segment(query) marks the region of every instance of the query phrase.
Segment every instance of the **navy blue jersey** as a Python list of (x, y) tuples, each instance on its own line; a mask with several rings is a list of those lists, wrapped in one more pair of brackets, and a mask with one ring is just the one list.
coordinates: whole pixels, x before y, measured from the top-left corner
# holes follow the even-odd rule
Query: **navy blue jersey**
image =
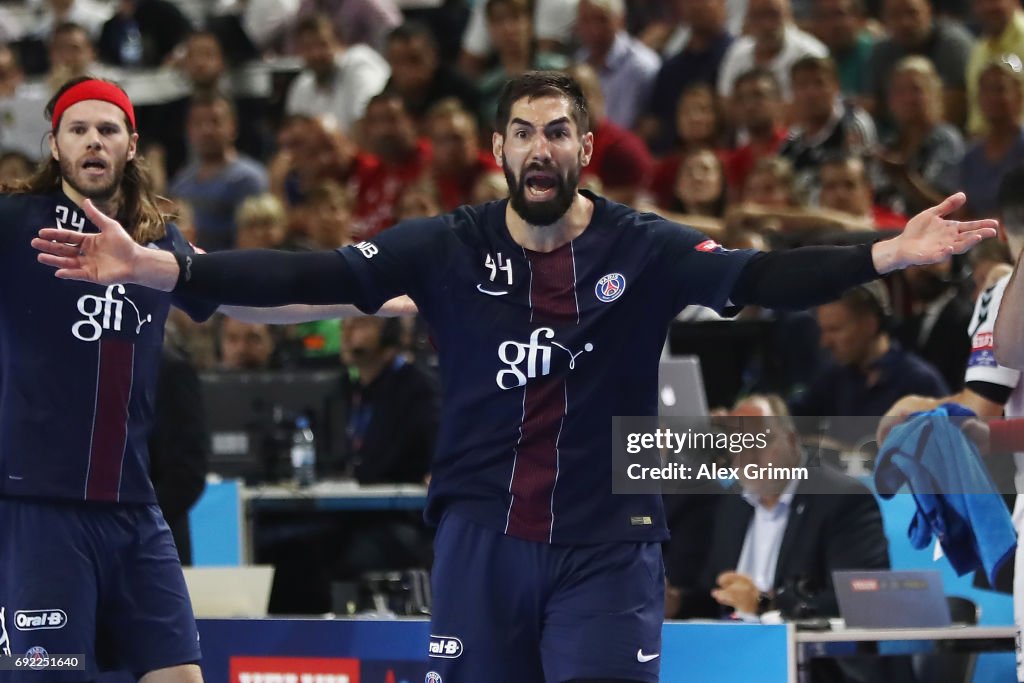
[[(45, 195), (0, 195), (0, 403), (0, 495), (141, 503), (156, 502), (148, 474), (147, 438), (153, 422), (156, 384), (166, 317), (172, 301), (198, 320), (210, 316), (216, 306), (133, 285), (103, 286), (54, 278), (54, 268), (40, 264), (30, 242), (41, 227), (57, 227), (96, 232), (81, 210), (61, 192)], [(191, 247), (172, 224), (163, 238), (149, 247), (190, 252)]]
[(428, 323), (439, 352), (443, 393), (443, 413), (426, 514), (435, 524), (448, 510), (515, 537), (544, 542), (579, 544), (615, 541), (655, 541), (668, 537), (660, 498), (654, 495), (612, 495), (612, 416), (655, 415), (659, 359), (670, 321), (687, 303), (722, 308), (752, 251), (724, 251), (699, 232), (588, 194), (595, 203), (591, 224), (579, 237), (549, 254), (526, 251), (513, 240), (504, 221), (507, 200), (458, 210), (446, 216), (403, 223), (366, 242), (340, 249), (361, 283), (355, 304), (372, 311), (389, 298), (404, 291), (413, 298)]

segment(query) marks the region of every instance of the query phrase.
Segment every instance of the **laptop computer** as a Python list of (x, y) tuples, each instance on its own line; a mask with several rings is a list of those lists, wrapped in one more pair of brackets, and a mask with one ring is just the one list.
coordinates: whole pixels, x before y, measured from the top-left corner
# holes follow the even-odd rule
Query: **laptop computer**
[(708, 410), (700, 361), (696, 356), (684, 356), (682, 357), (663, 359), (660, 364), (659, 373), (659, 417), (706, 417)]
[(833, 571), (833, 580), (841, 616), (849, 628), (918, 628), (951, 626), (952, 620), (943, 587), (940, 571), (934, 570), (921, 570), (905, 571), (884, 570), (880, 571)]
[(183, 571), (195, 616), (202, 618), (266, 617), (274, 574), (274, 566), (255, 565), (240, 567), (184, 567)]

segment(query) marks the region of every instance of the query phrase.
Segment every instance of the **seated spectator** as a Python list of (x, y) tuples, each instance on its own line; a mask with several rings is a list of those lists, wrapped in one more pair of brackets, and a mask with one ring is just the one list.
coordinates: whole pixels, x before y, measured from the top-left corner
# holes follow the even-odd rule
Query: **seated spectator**
[(416, 183), (405, 188), (399, 196), (395, 206), (396, 221), (402, 221), (419, 218), (433, 217), (444, 213), (438, 196), (433, 185), (428, 183)]
[(402, 98), (407, 112), (421, 131), (428, 111), (435, 103), (448, 98), (457, 98), (466, 110), (475, 113), (480, 111), (480, 93), (476, 85), (447, 63), (441, 61), (437, 42), (432, 32), (425, 25), (413, 22), (407, 22), (391, 32), (387, 39), (385, 54), (391, 70), (391, 76), (386, 88)]
[[(677, 104), (675, 124), (676, 138), (674, 145), (674, 152), (657, 161), (651, 178), (650, 187), (658, 206), (668, 206), (672, 201), (683, 155), (689, 152), (706, 149), (719, 149), (722, 143), (724, 124), (724, 118), (714, 91), (709, 85), (697, 84), (683, 92)], [(728, 156), (724, 152), (720, 156)]]
[(1022, 61), (1017, 55), (1008, 55), (1004, 58), (1000, 57), (980, 71), (977, 90), (978, 107), (985, 124), (984, 133), (965, 155), (960, 166), (959, 186), (969, 197), (964, 210), (969, 217), (991, 217), (997, 214), (997, 194), (999, 183), (1006, 173), (1024, 160), (1024, 132), (1021, 125), (1021, 116), (1024, 109), (1024, 85), (1022, 81)]
[(610, 121), (624, 128), (632, 129), (637, 122), (640, 113), (649, 100), (654, 82), (661, 64), (661, 59), (656, 53), (625, 31), (625, 0), (579, 0), (576, 33), (581, 46), (576, 55), (576, 61), (588, 63), (597, 72), (606, 101), (606, 115)]
[(304, 218), (306, 235), (313, 249), (336, 249), (353, 243), (352, 234), (352, 202), (348, 194), (342, 186), (335, 182), (328, 180), (313, 187), (299, 209)]
[(103, 63), (129, 68), (155, 68), (163, 65), (193, 28), (190, 21), (176, 5), (168, 0), (120, 0), (116, 14), (104, 23), (98, 42), (98, 52)]
[(402, 12), (395, 0), (301, 0), (298, 10), (299, 19), (316, 14), (322, 14), (331, 19), (336, 34), (343, 43), (348, 45), (365, 44), (378, 51), (384, 51), (387, 34), (402, 23)]
[(820, 205), (822, 209), (844, 213), (855, 220), (846, 227), (854, 229), (902, 230), (908, 218), (873, 202), (874, 191), (863, 159), (853, 156), (837, 156), (827, 160), (820, 166)]
[[(817, 310), (822, 346), (830, 352), (832, 362), (824, 367), (804, 394), (790, 402), (791, 414), (805, 416), (880, 416), (900, 397), (910, 394), (939, 397), (948, 394), (948, 387), (936, 369), (892, 340), (889, 330), (891, 307), (888, 292), (879, 280), (849, 290), (836, 302), (819, 306)], [(830, 434), (840, 442), (853, 445), (873, 436), (874, 427), (852, 421), (837, 420), (831, 426)]]
[[(500, 170), (490, 149), (482, 150), (478, 142), (480, 138), (476, 118), (464, 109), (458, 100), (450, 99), (437, 103), (427, 115), (427, 126), (433, 152), (431, 164), (424, 180), (434, 186), (444, 212), (451, 211), (459, 206), (472, 203), (472, 190), (482, 174)], [(593, 102), (591, 101), (591, 114), (593, 117)]]
[(271, 369), (275, 366), (274, 357), (276, 342), (268, 325), (260, 323), (250, 323), (226, 316), (221, 318), (219, 331), (220, 369), (227, 370), (252, 370)]
[(237, 229), (235, 247), (239, 249), (288, 249), (288, 224), (285, 210), (281, 202), (272, 194), (264, 193), (247, 197), (238, 208), (235, 219)]
[(937, 369), (951, 390), (958, 391), (962, 388), (965, 369), (971, 349), (971, 341), (968, 329), (972, 314), (970, 298), (961, 294), (960, 288), (953, 276), (952, 259), (941, 263), (908, 268), (900, 273), (908, 300), (908, 311), (894, 328), (894, 336), (908, 350), (914, 352)]
[(344, 45), (336, 38), (333, 26), (329, 19), (320, 14), (304, 18), (296, 28), (298, 48), (305, 67), (289, 88), (285, 108), (287, 115), (305, 114), (324, 118), (331, 125), (346, 133), (363, 117), (369, 99), (383, 90), (390, 74), (390, 68), (385, 60), (371, 48), (364, 45)]
[(654, 163), (647, 148), (639, 137), (609, 120), (606, 115), (605, 101), (597, 75), (591, 67), (585, 64), (578, 64), (569, 71), (581, 86), (589, 106), (590, 127), (594, 137), (594, 147), (590, 162), (583, 170), (583, 176), (594, 175), (601, 180), (603, 194), (611, 200), (635, 206), (641, 192), (647, 187), (653, 171)]
[(496, 113), (499, 94), (506, 81), (528, 70), (548, 70), (563, 69), (568, 66), (568, 59), (562, 55), (537, 49), (530, 0), (486, 0), (487, 29), (496, 54), (497, 64), (478, 80), (481, 96), (480, 118), (487, 130), (492, 128)]
[(206, 25), (216, 36), (230, 62), (239, 63), (259, 58), (265, 54), (283, 53), (287, 35), (296, 20), (300, 0), (221, 0), (215, 14), (208, 15)]
[(65, 22), (54, 27), (48, 45), (48, 52), (50, 68), (44, 79), (50, 92), (54, 93), (66, 82), (71, 79), (85, 76), (102, 77), (110, 76), (109, 69), (98, 63), (94, 44), (87, 30), (79, 24)]
[[(774, 608), (791, 617), (806, 616), (833, 617), (839, 613), (831, 575), (838, 570), (883, 570), (891, 567), (879, 504), (867, 486), (808, 457), (783, 402), (777, 395), (753, 395), (741, 401), (730, 413), (744, 432), (770, 431), (767, 448), (753, 448), (736, 455), (731, 463), (741, 473), (734, 490), (722, 497), (715, 514), (711, 542), (698, 586), (689, 586), (682, 599), (680, 617), (716, 617), (726, 612), (751, 620)], [(818, 659), (810, 668), (810, 681), (832, 683), (889, 680), (872, 675), (876, 663)], [(747, 464), (756, 466), (806, 467), (807, 479), (755, 479), (745, 476)]]
[(970, 53), (966, 71), (968, 111), (967, 132), (973, 137), (986, 132), (987, 122), (981, 102), (981, 76), (988, 65), (1006, 58), (1014, 61), (1016, 65), (1015, 72), (1020, 73), (1020, 61), (1024, 56), (1024, 11), (1016, 0), (974, 0), (972, 4), (975, 16), (980, 26), (981, 34), (975, 42)]
[(46, 0), (41, 3), (33, 25), (26, 28), (26, 35), (40, 40), (46, 43), (50, 41), (56, 27), (65, 23), (71, 23), (81, 26), (87, 31), (90, 41), (98, 41), (104, 23), (111, 17), (110, 3), (93, 0)]
[(398, 319), (367, 316), (346, 319), (342, 327), (342, 359), (356, 378), (350, 387), (349, 423), (350, 457), (345, 472), (363, 484), (381, 483), (421, 483), (429, 470), (434, 450), (439, 418), (439, 392), (433, 380), (415, 365), (406, 361), (400, 350), (401, 328)]
[(236, 114), (230, 102), (221, 95), (197, 95), (191, 103), (187, 123), (189, 140), (195, 159), (174, 178), (170, 187), (171, 194), (186, 200), (193, 206), (199, 246), (207, 251), (230, 248), (235, 242), (235, 212), (246, 197), (266, 191), (268, 184), (266, 172), (259, 163), (238, 153), (234, 145), (236, 134)]
[(245, 115), (238, 122), (238, 148), (244, 153), (256, 159), (264, 159), (270, 147), (271, 134), (267, 117), (267, 101), (266, 97), (240, 96), (234, 92), (231, 80), (228, 76), (227, 65), (220, 39), (212, 31), (197, 31), (189, 35), (184, 44), (184, 54), (180, 66), (191, 87), (192, 93), (219, 91), (233, 101), (237, 111), (244, 111)]
[(49, 150), (46, 144), (48, 125), (39, 115), (50, 98), (50, 93), (43, 87), (38, 84), (26, 83), (22, 69), (15, 52), (8, 45), (0, 45), (0, 152), (19, 152), (35, 162), (49, 155)]
[(813, 5), (812, 31), (828, 49), (830, 55), (836, 64), (841, 91), (844, 96), (851, 98), (858, 96), (864, 91), (864, 81), (866, 74), (866, 66), (871, 54), (876, 36), (866, 28), (866, 18), (861, 0), (816, 0)]
[[(556, 53), (564, 52), (572, 44), (576, 20), (578, 0), (537, 0), (531, 3), (533, 8), (533, 23), (538, 50)], [(478, 1), (473, 4), (468, 24), (462, 36), (461, 53), (459, 57), (459, 68), (474, 79), (482, 74), (492, 55), (494, 47), (489, 38), (486, 15), (486, 1)]]
[(386, 91), (370, 99), (362, 128), (367, 148), (380, 162), (378, 166), (359, 169), (355, 178), (356, 191), (355, 221), (352, 234), (360, 239), (368, 239), (395, 223), (394, 207), (403, 187), (419, 178), (429, 166), (432, 154), (429, 140), (418, 138), (414, 122), (405, 107), (403, 98), (394, 91)]
[(792, 162), (796, 173), (798, 191), (814, 203), (817, 198), (817, 183), (821, 163), (828, 157), (838, 155), (862, 156), (871, 152), (878, 141), (872, 118), (861, 108), (841, 97), (835, 64), (829, 57), (805, 57), (793, 64), (792, 71), (794, 122), (787, 140), (778, 153)]
[(764, 157), (756, 163), (748, 176), (743, 189), (742, 198), (743, 202), (769, 208), (791, 208), (798, 205), (795, 187), (795, 178), (792, 166), (789, 161), (781, 157)]
[(672, 203), (667, 206), (659, 207), (658, 213), (671, 220), (697, 228), (711, 237), (720, 240), (724, 234), (723, 220), (726, 206), (726, 188), (723, 169), (719, 157), (713, 150), (703, 149), (685, 153), (682, 157), (674, 189)]
[(893, 132), (887, 137), (878, 156), (882, 181), (876, 184), (876, 195), (881, 202), (903, 213), (914, 214), (938, 203), (958, 189), (959, 169), (964, 153), (964, 142), (958, 130), (951, 125), (942, 122), (942, 84), (931, 63), (923, 57), (911, 56), (898, 63), (892, 70), (889, 107), (894, 125)]
[(742, 193), (750, 173), (761, 159), (775, 156), (787, 138), (788, 132), (784, 124), (785, 116), (785, 105), (778, 82), (770, 70), (754, 69), (742, 74), (736, 79), (732, 111), (737, 129), (744, 131), (746, 141), (730, 154), (725, 161), (727, 182), (732, 193), (737, 196)]
[(305, 115), (287, 116), (278, 129), (277, 143), (278, 151), (269, 164), (270, 185), (272, 192), (290, 208), (302, 203), (310, 190), (322, 181), (333, 181), (344, 185), (354, 181), (357, 176), (367, 174), (380, 165), (378, 160), (369, 153), (360, 151), (350, 137), (316, 118)]
[(726, 0), (703, 0), (681, 2), (681, 8), (689, 29), (684, 45), (667, 57), (659, 70), (652, 89), (650, 103), (647, 111), (638, 123), (637, 131), (656, 154), (665, 154), (675, 146), (676, 118), (679, 99), (683, 92), (700, 83), (713, 88), (718, 81), (719, 69), (726, 52), (734, 40), (727, 28)]
[(891, 73), (896, 64), (908, 56), (918, 55), (931, 61), (942, 83), (943, 110), (946, 121), (958, 126), (963, 124), (966, 115), (965, 74), (972, 41), (971, 35), (959, 23), (933, 18), (932, 4), (927, 0), (884, 0), (882, 17), (888, 36), (875, 44), (866, 69), (862, 104), (884, 128), (890, 124), (888, 107)]
[(746, 23), (747, 34), (734, 41), (726, 53), (719, 71), (718, 92), (724, 97), (732, 97), (737, 76), (756, 67), (766, 68), (774, 74), (780, 86), (785, 100), (789, 101), (791, 97), (791, 68), (798, 61), (807, 56), (824, 57), (828, 54), (827, 48), (817, 39), (796, 27), (792, 20), (792, 10), (789, 0), (749, 0)]
[(35, 166), (35, 162), (22, 153), (13, 151), (0, 154), (0, 187), (6, 187), (28, 179), (31, 175)]

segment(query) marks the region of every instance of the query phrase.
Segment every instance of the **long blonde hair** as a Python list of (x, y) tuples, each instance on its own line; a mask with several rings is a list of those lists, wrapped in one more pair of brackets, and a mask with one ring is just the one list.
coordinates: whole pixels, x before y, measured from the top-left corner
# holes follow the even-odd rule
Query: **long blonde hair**
[[(119, 190), (121, 201), (116, 217), (137, 243), (143, 244), (160, 239), (166, 235), (166, 215), (158, 209), (157, 196), (152, 189), (152, 182), (144, 159), (137, 155), (125, 164), (123, 176)], [(62, 176), (59, 161), (51, 157), (41, 164), (29, 178), (0, 187), (0, 192), (15, 194), (47, 194), (61, 189)], [(66, 81), (47, 104), (44, 111), (47, 121), (51, 120), (56, 102), (65, 91), (81, 82), (89, 80), (104, 80), (87, 77), (80, 77)], [(136, 132), (126, 116), (125, 124), (130, 136)]]

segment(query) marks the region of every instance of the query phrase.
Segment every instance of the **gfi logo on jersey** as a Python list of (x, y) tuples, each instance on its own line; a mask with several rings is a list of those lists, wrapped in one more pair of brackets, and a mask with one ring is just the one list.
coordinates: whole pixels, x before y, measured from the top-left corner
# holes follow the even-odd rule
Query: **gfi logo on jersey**
[[(77, 310), (86, 318), (75, 323), (72, 327), (72, 334), (80, 340), (90, 342), (97, 341), (105, 330), (121, 331), (124, 303), (127, 302), (134, 310), (137, 321), (135, 331), (137, 335), (144, 324), (152, 322), (152, 315), (148, 314), (143, 318), (139, 309), (131, 299), (125, 295), (124, 285), (109, 285), (103, 297), (92, 295), (82, 295), (77, 302)], [(119, 299), (114, 295), (120, 295), (123, 299)]]
[(48, 610), (28, 610), (18, 611), (14, 613), (14, 624), (17, 629), (21, 631), (25, 631), (47, 629), (61, 629), (67, 624), (67, 615), (63, 610), (57, 609), (50, 609)]
[(429, 647), (429, 656), (432, 657), (453, 659), (461, 656), (463, 652), (463, 646), (461, 640), (455, 637), (449, 636), (441, 636), (431, 635)]
[(507, 390), (525, 386), (528, 379), (551, 374), (552, 351), (553, 347), (565, 351), (569, 356), (569, 370), (575, 369), (575, 361), (582, 353), (593, 351), (594, 345), (587, 341), (582, 351), (574, 353), (564, 345), (551, 341), (551, 345), (541, 344), (541, 339), (553, 340), (555, 335), (553, 328), (541, 327), (533, 331), (527, 344), (511, 341), (503, 342), (498, 349), (499, 359), (509, 367), (497, 372), (496, 381), (500, 389)]

